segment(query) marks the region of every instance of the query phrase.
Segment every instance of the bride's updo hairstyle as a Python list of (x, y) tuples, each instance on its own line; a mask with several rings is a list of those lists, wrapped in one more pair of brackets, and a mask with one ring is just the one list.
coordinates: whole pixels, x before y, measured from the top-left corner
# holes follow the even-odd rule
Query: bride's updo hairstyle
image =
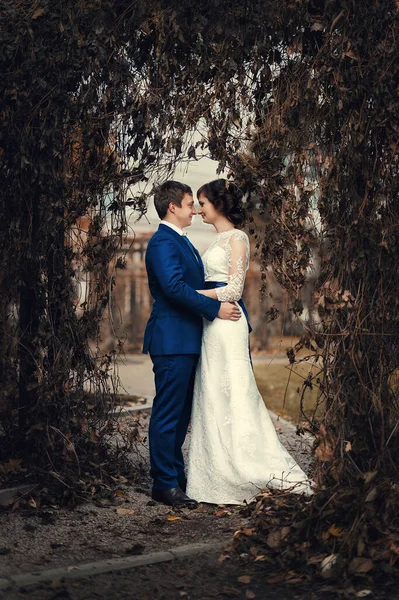
[(197, 199), (202, 194), (210, 201), (217, 211), (224, 215), (234, 226), (243, 226), (246, 220), (246, 216), (242, 201), (243, 195), (237, 185), (225, 179), (217, 179), (203, 185), (197, 192)]

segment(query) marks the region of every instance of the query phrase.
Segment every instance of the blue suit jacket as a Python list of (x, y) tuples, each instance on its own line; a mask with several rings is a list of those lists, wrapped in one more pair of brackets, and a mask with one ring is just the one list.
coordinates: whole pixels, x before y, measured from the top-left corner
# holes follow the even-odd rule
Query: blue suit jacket
[(199, 354), (201, 348), (202, 326), (202, 316), (211, 321), (217, 316), (220, 306), (220, 302), (197, 293), (195, 289), (204, 289), (204, 268), (199, 254), (195, 248), (195, 256), (186, 242), (180, 235), (168, 226), (160, 224), (158, 231), (151, 237), (146, 252), (146, 266), (150, 291), (154, 301), (151, 315), (146, 327), (144, 338), (143, 353), (150, 353), (154, 355), (187, 354)]

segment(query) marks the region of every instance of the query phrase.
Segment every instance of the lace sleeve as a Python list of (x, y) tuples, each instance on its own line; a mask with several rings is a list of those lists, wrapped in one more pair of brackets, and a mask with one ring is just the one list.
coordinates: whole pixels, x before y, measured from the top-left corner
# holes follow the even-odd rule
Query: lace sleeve
[(228, 283), (226, 286), (216, 289), (216, 294), (219, 301), (237, 301), (241, 299), (245, 281), (245, 276), (249, 263), (249, 253), (250, 253), (248, 236), (244, 232), (238, 231), (231, 235), (227, 241), (225, 248), (228, 258), (229, 272)]

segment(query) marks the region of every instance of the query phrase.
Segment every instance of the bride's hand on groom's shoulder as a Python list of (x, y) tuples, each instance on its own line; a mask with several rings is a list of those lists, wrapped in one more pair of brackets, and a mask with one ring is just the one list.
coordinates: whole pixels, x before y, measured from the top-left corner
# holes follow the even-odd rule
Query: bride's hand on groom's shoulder
[(238, 321), (241, 317), (241, 311), (235, 303), (231, 302), (222, 302), (217, 316), (221, 319), (227, 320)]

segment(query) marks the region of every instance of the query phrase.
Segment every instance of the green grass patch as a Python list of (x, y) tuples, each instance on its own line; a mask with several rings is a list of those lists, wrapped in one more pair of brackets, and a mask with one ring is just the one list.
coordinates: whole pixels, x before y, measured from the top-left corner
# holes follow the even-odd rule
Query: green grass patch
[[(290, 367), (282, 365), (276, 365), (272, 364), (254, 364), (254, 371), (258, 387), (268, 409), (271, 410), (283, 418), (296, 423), (301, 420), (300, 409), (300, 401), (303, 383), (310, 371), (314, 376), (318, 373), (319, 367), (305, 363), (296, 364)], [(307, 388), (304, 397), (304, 406), (306, 414), (312, 414), (316, 405), (317, 400), (318, 386), (314, 384), (313, 389)]]

